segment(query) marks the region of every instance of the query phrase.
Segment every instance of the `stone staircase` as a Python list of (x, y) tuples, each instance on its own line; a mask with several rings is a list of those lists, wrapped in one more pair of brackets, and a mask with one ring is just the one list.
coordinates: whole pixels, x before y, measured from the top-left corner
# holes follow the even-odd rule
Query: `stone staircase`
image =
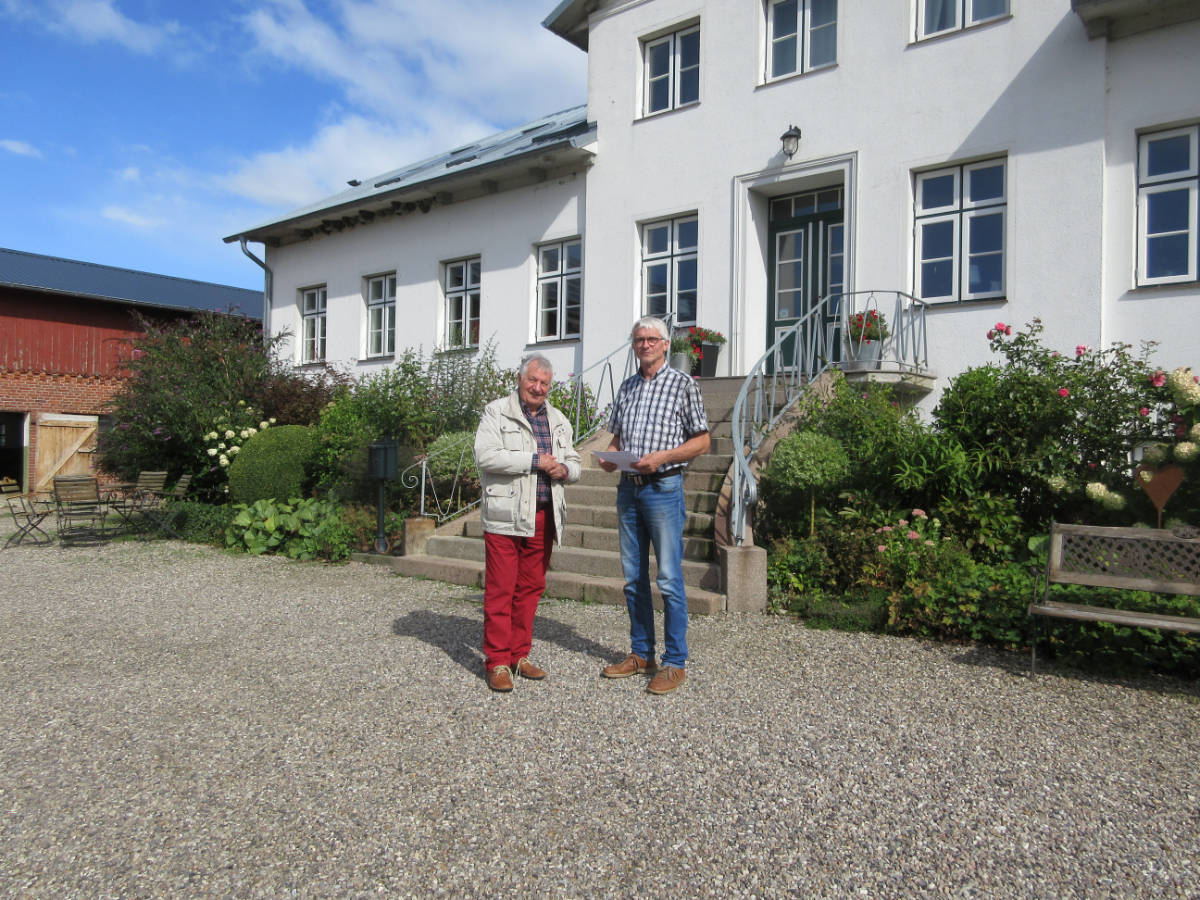
[[(547, 576), (546, 596), (624, 605), (616, 506), (618, 475), (602, 471), (590, 451), (607, 447), (612, 437), (605, 431), (580, 447), (584, 467), (579, 481), (566, 487), (567, 517), (562, 546), (555, 546)], [(742, 378), (701, 379), (713, 442), (709, 453), (692, 461), (685, 476), (686, 520), (683, 570), (690, 612), (703, 614), (726, 610), (725, 575), (715, 546), (714, 527), (719, 497), (733, 458), (730, 418)], [(357, 553), (355, 560), (390, 566), (403, 575), (426, 577), (458, 584), (482, 586), (485, 554), (478, 511), (442, 526), (429, 536), (423, 555), (387, 556)], [(661, 608), (661, 599), (654, 585), (655, 604)], [(652, 553), (652, 582), (657, 572)]]

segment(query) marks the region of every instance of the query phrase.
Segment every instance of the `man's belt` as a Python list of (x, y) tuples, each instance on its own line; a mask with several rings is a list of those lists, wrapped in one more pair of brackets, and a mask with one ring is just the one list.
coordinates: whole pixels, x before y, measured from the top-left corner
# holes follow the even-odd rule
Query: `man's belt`
[(679, 474), (683, 471), (680, 467), (671, 470), (646, 474), (642, 474), (622, 473), (622, 478), (626, 479), (631, 483), (635, 485), (642, 486), (654, 482)]

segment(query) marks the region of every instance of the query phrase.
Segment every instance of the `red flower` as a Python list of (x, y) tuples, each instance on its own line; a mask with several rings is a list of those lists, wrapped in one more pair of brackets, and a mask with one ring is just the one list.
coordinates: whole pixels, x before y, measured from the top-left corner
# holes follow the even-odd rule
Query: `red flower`
[(1058, 388), (1058, 394), (1063, 397), (1068, 397), (1070, 392), (1067, 388)]
[(1142, 407), (1139, 411), (1140, 415), (1144, 417), (1149, 415), (1150, 410), (1146, 407)]
[(1165, 383), (1166, 379), (1165, 372), (1158, 370), (1151, 376), (1149, 376), (1149, 380), (1154, 387), (1162, 387)]

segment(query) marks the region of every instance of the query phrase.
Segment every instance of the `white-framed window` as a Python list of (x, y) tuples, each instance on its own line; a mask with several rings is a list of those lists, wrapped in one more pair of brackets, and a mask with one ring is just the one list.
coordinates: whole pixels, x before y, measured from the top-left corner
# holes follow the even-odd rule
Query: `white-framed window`
[(326, 286), (317, 286), (301, 290), (301, 307), (303, 331), (302, 352), (302, 362), (306, 363), (323, 361), (326, 357), (327, 318), (326, 314), (327, 298)]
[(368, 321), (367, 336), (367, 356), (393, 355), (395, 351), (396, 277), (395, 272), (389, 274), (371, 277), (366, 280), (366, 297)]
[(581, 330), (582, 271), (582, 242), (578, 239), (540, 245), (537, 249), (538, 270), (537, 281), (537, 312), (536, 341), (547, 341), (579, 337)]
[(460, 349), (477, 347), (479, 342), (481, 262), (481, 257), (476, 257), (444, 263), (444, 287), (446, 302), (446, 323), (444, 349)]
[(766, 12), (767, 24), (766, 80), (771, 80), (835, 64), (837, 60), (837, 0), (767, 0)]
[(700, 48), (700, 27), (696, 25), (668, 35), (643, 42), (644, 77), (644, 114), (649, 115), (699, 102)]
[(1006, 161), (1000, 158), (918, 173), (914, 177), (914, 295), (928, 302), (952, 302), (964, 300), (1001, 298), (1005, 296), (1006, 227), (1007, 200), (1006, 189)]
[(1200, 168), (1197, 163), (1200, 152), (1200, 126), (1190, 126), (1140, 135), (1138, 150), (1137, 285), (1142, 286), (1197, 281), (1200, 269)]
[(921, 40), (959, 30), (1005, 17), (1009, 14), (1009, 0), (917, 0), (916, 39)]
[(675, 326), (696, 324), (698, 302), (698, 219), (694, 214), (642, 224), (642, 266), (643, 314), (662, 317), (673, 313)]

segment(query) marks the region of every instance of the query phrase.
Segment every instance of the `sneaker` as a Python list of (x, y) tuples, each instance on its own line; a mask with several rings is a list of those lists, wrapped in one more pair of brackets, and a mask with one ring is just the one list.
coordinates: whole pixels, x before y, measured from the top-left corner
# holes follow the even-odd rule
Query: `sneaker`
[(622, 662), (605, 667), (601, 673), (603, 677), (615, 679), (628, 677), (637, 674), (653, 674), (658, 668), (653, 662), (649, 662), (636, 654), (630, 653)]
[(656, 674), (647, 687), (647, 691), (654, 694), (664, 694), (674, 690), (684, 683), (686, 679), (686, 673), (684, 668), (678, 667), (665, 666)]
[(506, 666), (497, 666), (487, 672), (487, 681), (490, 689), (497, 692), (507, 692), (512, 691), (514, 686), (510, 669)]
[(522, 657), (514, 667), (515, 673), (525, 678), (533, 680), (540, 680), (546, 678), (547, 672), (543, 669), (531, 663), (526, 657)]

